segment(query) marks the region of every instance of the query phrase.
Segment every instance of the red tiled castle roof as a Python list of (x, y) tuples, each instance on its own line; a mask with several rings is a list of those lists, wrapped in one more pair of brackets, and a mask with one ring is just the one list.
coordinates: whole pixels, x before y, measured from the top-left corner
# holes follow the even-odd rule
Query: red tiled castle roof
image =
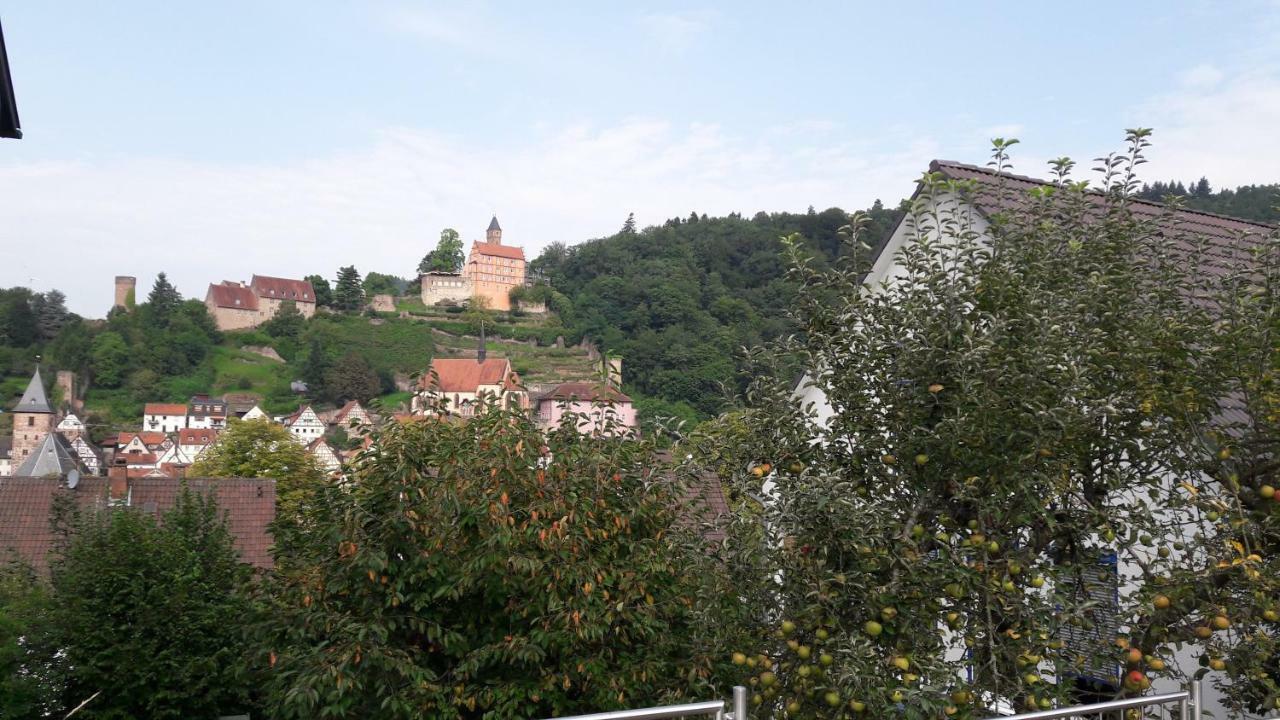
[(481, 255), (513, 259), (526, 260), (522, 249), (523, 248), (476, 241), (473, 244), (472, 253)]
[(298, 280), (265, 276), (253, 275), (249, 287), (260, 297), (293, 300), (297, 302), (315, 302), (315, 293), (310, 283), (304, 280)]
[(210, 284), (207, 296), (217, 307), (251, 310), (257, 311), (258, 307), (257, 297), (251, 288), (225, 280), (222, 284)]

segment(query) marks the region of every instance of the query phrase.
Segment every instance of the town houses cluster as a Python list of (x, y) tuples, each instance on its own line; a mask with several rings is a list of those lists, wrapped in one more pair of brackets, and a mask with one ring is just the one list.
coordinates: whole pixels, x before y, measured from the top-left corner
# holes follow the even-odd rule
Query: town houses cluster
[(139, 427), (111, 435), (100, 446), (91, 442), (89, 429), (70, 404), (56, 409), (49, 400), (40, 371), (37, 367), (18, 403), (13, 408), (13, 437), (0, 439), (0, 476), (24, 477), (67, 476), (72, 470), (83, 475), (103, 475), (109, 467), (122, 468), (127, 478), (181, 478), (233, 421), (258, 421), (280, 423), (330, 474), (338, 474), (358, 450), (336, 448), (330, 438), (339, 429), (360, 448), (367, 447), (370, 431), (386, 420), (403, 422), (426, 416), (464, 422), (488, 403), (527, 412), (544, 430), (560, 426), (569, 418), (580, 433), (623, 437), (637, 431), (637, 417), (631, 399), (620, 390), (621, 360), (605, 357), (600, 379), (566, 382), (529, 391), (506, 358), (489, 358), (482, 347), (475, 357), (433, 359), (419, 381), (411, 402), (411, 412), (379, 417), (354, 399), (333, 410), (319, 410), (305, 402), (290, 414), (273, 416), (262, 409), (254, 395), (233, 393), (218, 397), (198, 393), (184, 403), (158, 402), (145, 404)]
[(332, 411), (317, 411), (306, 403), (289, 415), (270, 416), (257, 405), (253, 396), (229, 394), (219, 399), (200, 393), (185, 403), (146, 403), (139, 428), (112, 434), (100, 445), (92, 442), (86, 425), (69, 405), (58, 410), (50, 403), (38, 368), (18, 404), (13, 407), (13, 437), (0, 439), (0, 476), (33, 477), (66, 476), (73, 471), (86, 476), (104, 475), (110, 467), (122, 469), (127, 478), (182, 478), (233, 420), (274, 422), (283, 425), (294, 439), (314, 455), (321, 468), (335, 475), (354, 452), (335, 449), (325, 436), (340, 427), (349, 437), (363, 438), (375, 426), (376, 416), (354, 399)]

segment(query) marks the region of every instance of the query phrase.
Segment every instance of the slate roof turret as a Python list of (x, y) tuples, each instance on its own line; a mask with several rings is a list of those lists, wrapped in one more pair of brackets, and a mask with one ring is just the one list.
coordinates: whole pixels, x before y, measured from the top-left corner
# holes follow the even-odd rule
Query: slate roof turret
[(48, 400), (44, 387), (39, 368), (37, 367), (29, 383), (18, 404), (12, 409), (16, 412), (37, 413), (52, 413), (53, 410)]

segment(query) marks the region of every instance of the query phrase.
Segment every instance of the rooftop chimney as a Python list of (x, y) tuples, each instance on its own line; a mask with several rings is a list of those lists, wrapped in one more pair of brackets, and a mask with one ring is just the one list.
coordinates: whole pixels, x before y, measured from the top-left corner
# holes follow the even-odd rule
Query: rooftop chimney
[(108, 470), (109, 503), (113, 505), (127, 505), (129, 501), (129, 483), (127, 473), (127, 460), (120, 458)]

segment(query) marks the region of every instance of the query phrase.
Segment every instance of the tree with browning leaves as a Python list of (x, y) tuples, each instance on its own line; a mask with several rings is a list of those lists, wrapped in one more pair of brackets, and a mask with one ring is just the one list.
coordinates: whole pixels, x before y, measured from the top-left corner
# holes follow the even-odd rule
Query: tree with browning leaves
[(372, 448), (354, 464), (350, 486), (325, 492), (285, 545), (304, 550), (278, 559), (264, 611), (254, 629), (258, 654), (253, 659), (273, 718), (533, 718), (698, 698), (708, 693), (713, 675), (730, 667), (709, 641), (710, 628), (736, 605), (717, 583), (724, 575), (707, 563), (704, 541), (681, 519), (683, 488), (665, 466), (655, 462), (652, 444), (581, 436), (569, 424), (544, 435), (525, 414), (492, 403), (465, 424), (422, 418), (394, 424), (374, 436)]

